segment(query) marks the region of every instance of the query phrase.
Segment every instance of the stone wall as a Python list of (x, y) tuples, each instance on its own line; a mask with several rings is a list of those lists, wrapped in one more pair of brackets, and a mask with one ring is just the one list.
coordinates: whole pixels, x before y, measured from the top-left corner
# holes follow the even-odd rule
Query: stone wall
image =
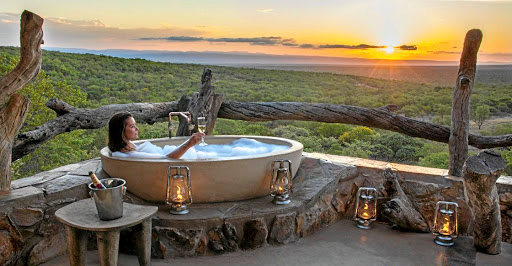
[(93, 171), (99, 166), (99, 160), (95, 159), (54, 169), (50, 171), (40, 173), (34, 176), (12, 181), (12, 192), (0, 194), (0, 265), (38, 265), (58, 256), (66, 253), (66, 240), (63, 226), (57, 221), (54, 215), (56, 210), (68, 204), (88, 197), (87, 185), (90, 181), (87, 171)]
[[(418, 167), (332, 155), (305, 153), (299, 170), (294, 180), (292, 202), (288, 205), (273, 205), (270, 196), (246, 201), (214, 204), (192, 204), (189, 215), (179, 216), (169, 214), (166, 206), (159, 206), (160, 210), (153, 220), (152, 255), (159, 258), (218, 254), (235, 250), (256, 248), (266, 245), (279, 245), (293, 242), (341, 219), (352, 219), (354, 196), (360, 186), (375, 186), (379, 192), (379, 207), (389, 199), (384, 190), (382, 172), (388, 167), (398, 174), (402, 187), (420, 213), (431, 224), (435, 203), (439, 200), (455, 201), (460, 205), (461, 234), (471, 233), (471, 213), (464, 199), (461, 179), (448, 176), (445, 170)], [(38, 265), (66, 252), (65, 234), (62, 225), (55, 219), (54, 212), (62, 206), (88, 197), (87, 185), (90, 181), (87, 172), (96, 170), (100, 164), (99, 158), (43, 172), (31, 177), (13, 181), (13, 191), (0, 195), (0, 265)], [(500, 207), (502, 212), (503, 240), (512, 244), (512, 178), (502, 176), (497, 183), (500, 199)], [(130, 240), (130, 229), (121, 233), (121, 251), (133, 253), (133, 244)], [(126, 200), (131, 203), (149, 204), (131, 195)], [(91, 235), (89, 248), (95, 248), (95, 238)], [(379, 222), (387, 222), (380, 217)]]

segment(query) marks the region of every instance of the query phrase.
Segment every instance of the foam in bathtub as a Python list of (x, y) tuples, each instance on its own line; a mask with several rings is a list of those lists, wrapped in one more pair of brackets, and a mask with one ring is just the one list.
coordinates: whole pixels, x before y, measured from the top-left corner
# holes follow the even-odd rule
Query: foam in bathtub
[[(210, 144), (206, 146), (199, 146), (197, 145), (187, 151), (180, 159), (208, 159), (226, 157), (248, 156), (251, 155), (263, 154), (288, 149), (289, 147), (285, 145), (268, 144), (252, 139), (242, 138), (232, 142), (229, 144)], [(173, 145), (165, 145), (163, 148), (155, 145), (148, 141), (138, 145), (136, 151), (126, 153), (118, 152), (112, 153), (112, 156), (119, 157), (144, 158), (155, 159), (168, 158), (165, 156), (177, 147)]]

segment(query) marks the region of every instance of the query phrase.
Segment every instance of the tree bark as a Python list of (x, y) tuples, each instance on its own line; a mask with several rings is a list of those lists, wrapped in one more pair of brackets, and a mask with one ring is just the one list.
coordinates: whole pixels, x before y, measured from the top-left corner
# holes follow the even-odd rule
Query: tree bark
[(15, 94), (10, 97), (10, 100), (5, 107), (0, 110), (0, 176), (1, 174), (0, 183), (0, 191), (5, 191), (10, 190), (11, 182), (11, 155), (14, 138), (22, 126), (27, 115), (30, 104), (30, 100), (20, 94)]
[[(438, 125), (409, 118), (389, 112), (387, 108), (366, 108), (354, 106), (323, 104), (300, 103), (286, 102), (282, 103), (276, 102), (222, 102), (218, 114), (219, 118), (250, 121), (264, 121), (287, 120), (312, 121), (331, 123), (343, 123), (373, 127), (397, 132), (407, 135), (447, 143), (450, 135), (450, 129), (445, 126)], [(29, 153), (43, 143), (59, 134), (78, 129), (90, 129), (99, 128), (105, 125), (114, 113), (122, 111), (130, 111), (139, 122), (153, 123), (159, 118), (167, 119), (169, 112), (179, 111), (177, 102), (106, 105), (96, 109), (88, 109), (74, 108), (60, 100), (54, 99), (46, 104), (58, 113), (66, 113), (44, 124), (33, 130), (19, 134), (13, 148), (13, 161)], [(507, 147), (512, 145), (512, 135), (494, 136), (482, 136), (469, 134), (469, 144), (477, 148)], [(67, 111), (60, 111), (62, 107)]]
[(384, 204), (384, 208), (382, 212), (383, 216), (385, 217), (402, 231), (423, 232), (429, 232), (429, 227), (422, 215), (416, 210), (412, 203), (399, 184), (397, 176), (393, 174), (392, 169), (386, 168), (383, 173), (385, 181), (384, 183), (384, 187), (386, 191), (391, 198), (391, 200)]
[[(216, 122), (217, 114), (222, 102), (222, 94), (215, 94), (214, 90), (214, 86), (211, 85), (212, 79), (212, 73), (210, 69), (204, 69), (201, 79), (201, 86), (199, 92), (194, 94), (188, 102), (189, 104), (187, 110), (191, 113), (194, 126), (193, 132), (197, 132), (197, 117), (203, 116), (206, 117), (206, 127), (205, 134), (209, 135), (212, 133)], [(188, 125), (180, 119), (180, 124), (177, 135), (184, 136), (190, 135), (190, 131), (188, 129)], [(180, 100), (184, 102), (184, 99)]]
[(461, 57), (459, 70), (456, 84), (456, 88), (454, 92), (452, 102), (451, 125), (451, 129), (449, 141), (449, 154), (450, 158), (449, 167), (449, 174), (455, 176), (462, 176), (462, 168), (467, 158), (468, 154), (469, 117), (469, 112), (470, 98), (473, 88), (476, 69), (477, 55), (482, 39), (482, 32), (478, 29), (472, 29), (466, 34), (463, 51)]
[(175, 110), (177, 105), (177, 102), (161, 103), (149, 103), (117, 104), (104, 106), (94, 109), (75, 108), (64, 102), (58, 99), (52, 99), (47, 102), (47, 106), (62, 115), (40, 126), (34, 130), (18, 134), (13, 151), (13, 160), (20, 158), (31, 152), (46, 141), (62, 133), (69, 132), (78, 129), (91, 129), (100, 128), (106, 125), (111, 117), (118, 112), (129, 111), (137, 121), (152, 124), (156, 122), (157, 118), (168, 117), (169, 112)]
[[(450, 132), (450, 128), (444, 126), (409, 118), (389, 112), (387, 108), (368, 108), (344, 105), (319, 104), (286, 102), (282, 103), (276, 102), (223, 102), (219, 111), (218, 117), (229, 119), (251, 121), (299, 120), (300, 121), (311, 121), (331, 123), (342, 123), (372, 127), (388, 130), (404, 134), (409, 136), (422, 138), (445, 143), (448, 143)], [(499, 136), (484, 136), (469, 134), (469, 144), (479, 149), (512, 146), (512, 134)]]
[(474, 244), (477, 250), (490, 254), (499, 254), (501, 250), (502, 229), (499, 202), (499, 198), (496, 186), (496, 181), (506, 167), (506, 162), (499, 154), (493, 151), (484, 151), (477, 155), (469, 157), (466, 161), (463, 168), (464, 180), (464, 194), (474, 214), (474, 223), (473, 234)]
[[(187, 121), (187, 119), (181, 116), (178, 116), (179, 123), (178, 128), (176, 134), (176, 136), (189, 136), (191, 135), (191, 131), (190, 127), (191, 123), (193, 126), (193, 121)], [(181, 112), (187, 112), (190, 105), (191, 100), (190, 97), (183, 95), (179, 101), (177, 106), (178, 110), (176, 111)], [(171, 133), (168, 137), (172, 137)]]
[(11, 166), (12, 150), (14, 139), (22, 126), (28, 112), (30, 101), (23, 96), (16, 93), (25, 85), (36, 77), (40, 70), (42, 59), (42, 53), (40, 47), (42, 40), (43, 33), (42, 29), (43, 19), (35, 14), (28, 11), (24, 11), (21, 17), (20, 46), (20, 61), (16, 67), (6, 75), (0, 78), (0, 191), (6, 191), (10, 190), (11, 178)]
[(9, 99), (9, 97), (18, 91), (25, 85), (36, 77), (40, 70), (42, 59), (42, 54), (40, 46), (43, 42), (43, 33), (42, 29), (43, 19), (35, 14), (25, 10), (21, 16), (20, 47), (20, 61), (14, 69), (6, 75), (0, 79), (0, 104), (6, 103)]

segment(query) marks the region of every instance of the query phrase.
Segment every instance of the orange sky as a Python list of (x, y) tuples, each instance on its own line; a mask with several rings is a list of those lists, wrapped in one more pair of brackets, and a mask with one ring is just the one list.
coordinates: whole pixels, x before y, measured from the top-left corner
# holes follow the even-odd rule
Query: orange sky
[(275, 54), (313, 55), (392, 59), (459, 60), (465, 33), (472, 28), (482, 29), (484, 36), (479, 55), (479, 62), (493, 62), (512, 63), (512, 0), (493, 1), (489, 0), (462, 1), (458, 0), (326, 0), (294, 1), (290, 0), (228, 1), (212, 1), (194, 0), (188, 1), (156, 0), (143, 1), (117, 0), (106, 1), (90, 0), (79, 5), (76, 1), (52, 0), (12, 0), (2, 4), (0, 11), (0, 45), (10, 45), (19, 46), (19, 16), (25, 8), (45, 18), (44, 29), (45, 47), (101, 49), (169, 50), (186, 51), (230, 51)]

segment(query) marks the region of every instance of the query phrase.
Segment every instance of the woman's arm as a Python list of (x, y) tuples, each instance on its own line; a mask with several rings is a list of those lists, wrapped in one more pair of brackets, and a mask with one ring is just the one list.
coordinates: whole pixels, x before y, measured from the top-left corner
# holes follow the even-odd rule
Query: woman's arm
[(165, 156), (169, 157), (167, 158), (175, 159), (179, 159), (187, 150), (195, 145), (202, 140), (200, 139), (206, 135), (203, 133), (197, 132), (192, 135), (187, 141), (183, 143), (174, 150)]

